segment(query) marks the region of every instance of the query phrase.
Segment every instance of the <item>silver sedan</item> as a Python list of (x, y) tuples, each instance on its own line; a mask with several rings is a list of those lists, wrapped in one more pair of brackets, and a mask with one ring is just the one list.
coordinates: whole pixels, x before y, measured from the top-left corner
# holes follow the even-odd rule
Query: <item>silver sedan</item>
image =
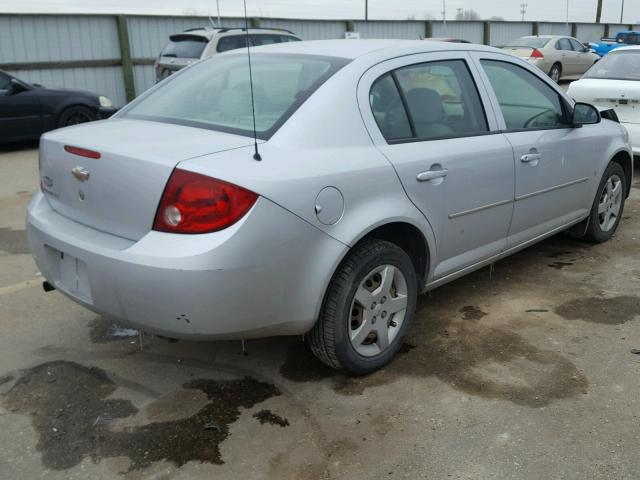
[(539, 70), (501, 50), (476, 45), (413, 41), (346, 41), (295, 42), (256, 48), (252, 53), (253, 79), (250, 83), (246, 51), (229, 52), (187, 68), (148, 91), (109, 120), (50, 132), (42, 138), (40, 152), (41, 188), (27, 209), (29, 247), (49, 284), (91, 310), (161, 335), (194, 339), (247, 338), (305, 333), (312, 351), (326, 364), (358, 375), (374, 371), (393, 359), (414, 316), (417, 295), (489, 264), (565, 229), (594, 243), (609, 240), (618, 227), (632, 176), (631, 149), (625, 129), (587, 104), (575, 103)]

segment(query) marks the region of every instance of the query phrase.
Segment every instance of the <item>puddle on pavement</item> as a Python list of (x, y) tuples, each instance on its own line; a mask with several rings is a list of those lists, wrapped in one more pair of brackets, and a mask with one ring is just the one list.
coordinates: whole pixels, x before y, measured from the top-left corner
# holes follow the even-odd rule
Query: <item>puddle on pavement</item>
[(3, 399), (4, 406), (11, 412), (29, 415), (38, 436), (37, 450), (41, 452), (43, 466), (56, 470), (71, 468), (87, 457), (96, 462), (105, 457), (127, 457), (130, 461), (129, 470), (143, 469), (158, 461), (170, 461), (180, 466), (192, 460), (217, 464), (224, 463), (218, 446), (229, 436), (229, 426), (240, 417), (240, 407), (249, 408), (281, 393), (274, 385), (258, 381), (250, 377), (232, 380), (197, 379), (185, 383), (182, 387), (203, 392), (208, 398), (207, 404), (195, 414), (179, 420), (158, 422), (112, 430), (113, 421), (133, 416), (138, 410), (129, 400), (108, 398), (118, 387), (103, 370), (65, 361), (56, 361), (42, 364), (25, 371)]
[(372, 387), (389, 384), (402, 377), (435, 377), (456, 389), (474, 395), (486, 398), (507, 400), (517, 404), (535, 407), (542, 407), (555, 400), (573, 397), (586, 392), (588, 381), (570, 360), (553, 351), (538, 348), (528, 342), (520, 335), (512, 331), (485, 325), (479, 319), (487, 314), (476, 307), (463, 308), (460, 316), (450, 317), (446, 302), (433, 299), (428, 321), (415, 323), (408, 338), (415, 347), (403, 355), (399, 355), (386, 368), (365, 377), (348, 377), (325, 366), (314, 357), (306, 346), (299, 342), (291, 346), (281, 372), (284, 377), (293, 382), (309, 382), (330, 379), (335, 392), (344, 395), (357, 395)]
[(555, 309), (555, 313), (566, 319), (575, 320), (577, 319), (595, 323), (614, 325), (622, 324), (634, 319), (638, 315), (640, 315), (640, 297), (632, 296), (615, 296), (617, 297), (605, 298), (599, 297), (579, 298), (566, 302)]
[(571, 262), (557, 261), (550, 264), (548, 264), (548, 267), (554, 268), (560, 270), (564, 268), (565, 267), (573, 265), (575, 263)]
[(466, 320), (478, 320), (487, 315), (487, 313), (483, 311), (477, 306), (466, 306), (458, 311), (463, 314), (463, 318)]
[(267, 424), (276, 425), (282, 427), (287, 427), (291, 425), (288, 420), (274, 413), (270, 410), (261, 410), (253, 415), (254, 419), (255, 418), (262, 424), (269, 423)]
[(139, 331), (136, 329), (120, 325), (101, 317), (97, 317), (89, 323), (90, 331), (90, 338), (93, 343), (107, 343), (113, 341), (135, 338), (139, 337)]
[(8, 253), (12, 255), (21, 254), (28, 254), (29, 252), (26, 234), (25, 230), (15, 230), (5, 227), (0, 229), (0, 250)]

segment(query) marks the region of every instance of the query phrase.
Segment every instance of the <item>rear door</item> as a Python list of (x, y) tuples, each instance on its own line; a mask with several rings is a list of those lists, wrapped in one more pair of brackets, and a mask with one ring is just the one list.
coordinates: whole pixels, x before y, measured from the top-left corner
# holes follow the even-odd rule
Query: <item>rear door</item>
[(505, 55), (480, 52), (474, 53), (486, 82), (490, 86), (495, 110), (503, 115), (499, 120), (505, 136), (512, 145), (515, 159), (515, 199), (513, 216), (509, 236), (509, 247), (515, 246), (563, 226), (585, 215), (590, 204), (590, 178), (597, 169), (598, 157), (597, 146), (590, 145), (583, 129), (574, 129), (569, 124), (568, 118), (569, 114), (560, 94), (550, 80), (523, 66), (514, 63)]
[(514, 171), (512, 149), (505, 137), (500, 134), (492, 111), (483, 109), (483, 103), (488, 104), (486, 93), (475, 84), (468, 56), (465, 52), (441, 52), (408, 56), (388, 61), (373, 67), (360, 80), (359, 101), (365, 122), (375, 144), (393, 165), (410, 199), (424, 214), (436, 234), (437, 252), (433, 257), (436, 262), (434, 276), (439, 278), (493, 256), (504, 249), (513, 206)]

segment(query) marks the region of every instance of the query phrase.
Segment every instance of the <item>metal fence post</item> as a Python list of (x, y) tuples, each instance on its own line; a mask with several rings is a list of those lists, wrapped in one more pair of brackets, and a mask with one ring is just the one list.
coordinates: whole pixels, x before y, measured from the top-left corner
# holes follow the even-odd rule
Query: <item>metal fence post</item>
[(604, 38), (609, 38), (610, 32), (610, 26), (608, 23), (604, 25)]
[(532, 22), (532, 35), (539, 35), (539, 23), (537, 22)]
[(125, 15), (119, 15), (116, 17), (122, 71), (127, 102), (131, 101), (136, 97), (133, 68), (133, 64), (131, 55), (128, 28)]
[(578, 26), (576, 23), (572, 23), (571, 26), (571, 36), (575, 38), (577, 38), (578, 30)]
[(491, 23), (487, 21), (483, 23), (483, 44), (486, 45), (490, 45), (491, 31)]
[(250, 28), (260, 28), (261, 23), (260, 18), (251, 18), (250, 21)]
[(428, 20), (426, 21), (425, 22), (425, 38), (432, 38), (433, 36), (433, 21), (429, 20)]
[(346, 32), (354, 32), (355, 30), (355, 25), (353, 21), (349, 20), (348, 20), (345, 22), (346, 26)]

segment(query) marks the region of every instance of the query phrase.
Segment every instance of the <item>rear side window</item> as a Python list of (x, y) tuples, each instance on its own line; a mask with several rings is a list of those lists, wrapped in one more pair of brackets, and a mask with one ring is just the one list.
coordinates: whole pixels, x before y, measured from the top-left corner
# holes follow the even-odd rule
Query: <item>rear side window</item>
[(226, 36), (219, 38), (217, 46), (217, 52), (223, 52), (240, 48), (246, 48), (247, 45), (246, 40), (246, 35), (242, 34), (243, 35), (234, 35)]
[[(382, 77), (375, 83), (371, 93), (371, 104), (374, 115), (383, 134), (388, 141), (396, 141), (407, 137), (407, 122), (411, 140), (425, 140), (461, 136), (471, 136), (486, 133), (488, 128), (481, 101), (476, 87), (464, 61), (458, 60), (432, 62), (404, 67)], [(384, 87), (388, 92), (384, 97), (377, 92)], [(390, 99), (385, 102), (380, 101), (380, 97)]]
[(387, 74), (377, 79), (373, 85), (370, 92), (370, 104), (375, 119), (381, 131), (386, 140), (392, 140), (409, 139), (413, 136), (411, 128), (402, 99), (391, 74)]
[(571, 46), (571, 44), (568, 39), (565, 38), (559, 39), (556, 44), (556, 49), (559, 50), (566, 50), (570, 51), (574, 49)]
[(280, 43), (282, 38), (278, 35), (268, 34), (252, 34), (251, 37), (252, 45), (256, 46), (265, 45), (276, 43)]
[(538, 129), (559, 128), (568, 124), (564, 110), (561, 103), (559, 94), (542, 80), (528, 70), (508, 62), (489, 60), (482, 60), (481, 63), (490, 81), (500, 106), (508, 130)]
[(171, 37), (171, 39), (169, 43), (162, 52), (160, 56), (183, 58), (194, 58), (199, 59), (201, 56), (208, 42), (204, 37), (200, 38), (195, 36), (184, 36), (176, 35)]

